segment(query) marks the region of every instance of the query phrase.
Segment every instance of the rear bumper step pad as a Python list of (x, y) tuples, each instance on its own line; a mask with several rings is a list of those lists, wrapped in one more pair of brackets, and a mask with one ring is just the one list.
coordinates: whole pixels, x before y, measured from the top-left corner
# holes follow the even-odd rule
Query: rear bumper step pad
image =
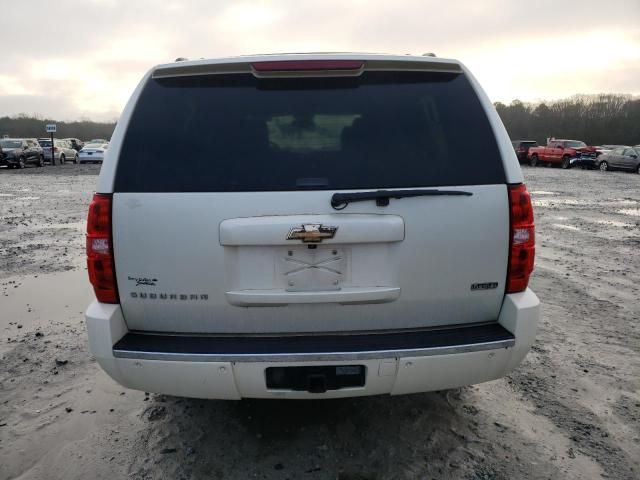
[(432, 330), (417, 330), (398, 332), (318, 335), (256, 336), (231, 336), (177, 335), (129, 332), (113, 346), (114, 357), (172, 361), (250, 362), (271, 361), (320, 361), (373, 359), (452, 354), (512, 347), (515, 343), (515, 336), (498, 323)]

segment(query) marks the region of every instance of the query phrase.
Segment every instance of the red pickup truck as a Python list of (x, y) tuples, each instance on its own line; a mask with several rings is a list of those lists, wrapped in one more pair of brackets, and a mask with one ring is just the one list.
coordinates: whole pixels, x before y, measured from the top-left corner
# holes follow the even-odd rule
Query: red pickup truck
[(531, 166), (535, 166), (539, 164), (559, 165), (564, 169), (570, 168), (572, 158), (582, 155), (596, 155), (596, 148), (592, 146), (588, 146), (582, 141), (559, 139), (553, 139), (548, 142), (547, 146), (533, 147), (529, 149), (528, 154), (529, 162)]

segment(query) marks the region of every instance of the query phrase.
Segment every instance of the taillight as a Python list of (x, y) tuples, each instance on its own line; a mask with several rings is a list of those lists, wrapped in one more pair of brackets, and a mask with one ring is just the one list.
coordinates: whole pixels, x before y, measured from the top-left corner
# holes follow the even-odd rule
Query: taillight
[(104, 303), (119, 303), (114, 263), (112, 231), (111, 226), (112, 196), (107, 194), (101, 194), (95, 193), (90, 204), (87, 225), (86, 249), (87, 255), (87, 262), (90, 282), (93, 286), (97, 300)]
[(535, 231), (533, 210), (530, 196), (524, 184), (510, 185), (508, 189), (510, 209), (510, 241), (509, 260), (506, 285), (506, 293), (515, 293), (524, 291), (528, 285), (529, 279), (534, 267), (535, 247)]
[(273, 72), (277, 71), (281, 72), (290, 71), (311, 71), (334, 70), (360, 70), (363, 66), (365, 62), (357, 60), (286, 60), (284, 61), (272, 61), (256, 62), (252, 64), (254, 70), (260, 72), (270, 71)]

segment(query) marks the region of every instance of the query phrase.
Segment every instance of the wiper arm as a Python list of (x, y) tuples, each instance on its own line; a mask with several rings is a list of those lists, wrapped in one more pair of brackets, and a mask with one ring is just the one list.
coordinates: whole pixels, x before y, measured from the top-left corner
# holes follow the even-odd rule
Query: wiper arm
[(398, 199), (407, 197), (430, 196), (472, 196), (473, 192), (454, 190), (445, 190), (431, 189), (427, 190), (413, 189), (407, 189), (403, 190), (383, 190), (347, 193), (334, 193), (331, 199), (331, 206), (336, 210), (343, 210), (350, 202), (355, 202), (371, 200), (376, 200), (376, 206), (388, 206), (390, 198)]

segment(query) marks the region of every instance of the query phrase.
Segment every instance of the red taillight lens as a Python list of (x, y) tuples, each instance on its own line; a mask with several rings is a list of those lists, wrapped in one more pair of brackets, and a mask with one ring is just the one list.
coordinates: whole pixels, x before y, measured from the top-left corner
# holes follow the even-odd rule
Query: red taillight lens
[(87, 225), (87, 236), (86, 240), (87, 262), (90, 282), (93, 286), (97, 300), (104, 303), (119, 303), (113, 256), (113, 249), (111, 223), (112, 201), (112, 196), (105, 194), (95, 194), (90, 204)]
[(510, 248), (506, 287), (506, 293), (515, 293), (523, 291), (527, 288), (530, 276), (534, 268), (535, 248), (535, 230), (532, 203), (530, 196), (524, 184), (508, 186), (510, 210)]
[(274, 61), (256, 62), (252, 64), (253, 69), (259, 72), (272, 71), (311, 71), (334, 70), (360, 70), (363, 66), (365, 62), (356, 60), (287, 60), (285, 61)]

